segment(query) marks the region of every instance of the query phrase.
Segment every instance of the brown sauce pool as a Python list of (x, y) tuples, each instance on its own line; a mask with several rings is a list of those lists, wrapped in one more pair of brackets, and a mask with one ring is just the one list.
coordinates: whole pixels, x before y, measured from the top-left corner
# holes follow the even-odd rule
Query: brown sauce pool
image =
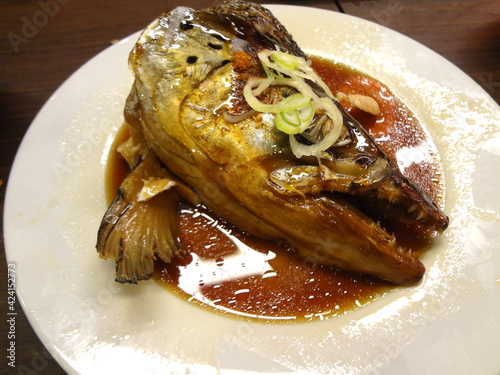
[[(154, 280), (174, 293), (212, 311), (261, 320), (291, 321), (329, 318), (360, 307), (376, 299), (395, 286), (367, 276), (309, 263), (296, 255), (285, 245), (252, 237), (218, 217), (205, 207), (180, 203), (179, 208), (179, 224), (178, 241), (185, 255), (174, 259), (169, 265), (159, 260), (155, 264)], [(433, 199), (439, 201), (442, 190), (441, 171), (438, 157), (432, 153), (431, 141), (418, 121), (404, 105), (381, 83), (358, 72), (322, 59), (312, 58), (313, 66), (334, 92), (355, 93), (368, 95), (376, 99), (380, 106), (382, 114), (378, 116), (369, 115), (346, 104), (346, 108), (367, 130), (392, 160), (399, 166), (403, 173), (429, 193)], [(127, 166), (115, 148), (129, 137), (125, 127), (116, 137), (108, 159), (106, 186), (108, 202), (112, 201), (116, 191), (127, 172)], [(389, 231), (393, 232), (403, 247), (414, 252), (421, 252), (427, 248), (431, 240), (419, 225), (402, 225), (389, 222), (382, 223)]]

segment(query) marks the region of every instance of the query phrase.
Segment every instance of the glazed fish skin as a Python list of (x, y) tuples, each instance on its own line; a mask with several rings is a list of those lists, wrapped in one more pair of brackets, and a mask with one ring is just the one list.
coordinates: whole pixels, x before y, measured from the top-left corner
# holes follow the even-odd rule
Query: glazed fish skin
[[(399, 284), (413, 284), (423, 276), (424, 268), (419, 260), (399, 247), (395, 238), (346, 199), (347, 195), (361, 194), (369, 202), (382, 185), (381, 181), (390, 188), (389, 196), (376, 196), (389, 206), (397, 201), (398, 215), (412, 207), (408, 220), (425, 217), (424, 223), (432, 230), (443, 231), (448, 220), (434, 205), (430, 205), (426, 195), (394, 171), (394, 167), (366, 134), (370, 146), (365, 149), (369, 163), (354, 163), (358, 159), (346, 145), (342, 159), (346, 164), (353, 163), (352, 174), (340, 173), (339, 155), (326, 159), (320, 166), (315, 158), (295, 158), (289, 149), (288, 136), (275, 129), (273, 115), (258, 112), (233, 124), (224, 117), (224, 112), (238, 112), (239, 107), (245, 107), (240, 95), (242, 82), (253, 74), (261, 74), (260, 70), (241, 73), (235, 63), (235, 53), (244, 52), (257, 61), (255, 53), (263, 49), (277, 49), (300, 56), (305, 56), (280, 23), (266, 10), (259, 5), (238, 1), (231, 1), (219, 7), (203, 11), (180, 7), (161, 17), (145, 30), (130, 56), (130, 66), (136, 79), (126, 108), (131, 108), (131, 122), (139, 124), (148, 146), (167, 169), (200, 197), (201, 201), (221, 217), (254, 235), (285, 241), (305, 257), (315, 262), (365, 273)], [(283, 88), (274, 88), (275, 96), (284, 96)], [(344, 122), (349, 131), (354, 132), (357, 125)], [(296, 170), (305, 178), (298, 182)], [(380, 171), (381, 177), (367, 172)]]
[[(187, 133), (194, 128), (181, 119), (183, 108), (190, 106), (186, 98), (194, 98), (193, 91), (200, 85), (209, 85), (206, 97), (213, 98), (197, 116), (207, 117), (208, 112), (213, 111), (226, 101), (231, 91), (231, 48), (236, 32), (226, 25), (234, 25), (235, 20), (224, 19), (225, 26), (221, 28), (221, 12), (217, 9), (210, 11), (197, 11), (189, 8), (179, 7), (155, 21), (145, 30), (130, 55), (129, 64), (135, 78), (133, 90), (138, 94), (130, 97), (127, 106), (136, 108), (136, 119), (142, 123), (143, 133), (150, 146), (159, 159), (178, 177), (196, 190), (203, 202), (219, 215), (230, 220), (234, 224), (243, 228), (250, 226), (253, 234), (268, 238), (275, 238), (281, 236), (274, 228), (254, 215), (224, 192), (218, 181), (210, 177), (211, 171), (220, 167), (220, 158), (231, 149), (224, 146), (213, 152), (208, 153), (200, 148), (203, 138)], [(232, 133), (217, 134), (208, 132), (203, 137), (215, 143), (217, 139), (232, 139), (236, 142), (242, 142)], [(234, 2), (237, 6), (253, 11), (252, 7), (246, 3)], [(286, 137), (273, 129), (283, 144)], [(259, 6), (258, 10), (269, 17), (268, 11)], [(275, 147), (273, 141), (269, 140), (266, 147)], [(269, 150), (261, 148), (261, 153), (265, 155)], [(213, 131), (222, 129), (212, 125)], [(296, 44), (291, 44), (291, 48), (296, 48)]]

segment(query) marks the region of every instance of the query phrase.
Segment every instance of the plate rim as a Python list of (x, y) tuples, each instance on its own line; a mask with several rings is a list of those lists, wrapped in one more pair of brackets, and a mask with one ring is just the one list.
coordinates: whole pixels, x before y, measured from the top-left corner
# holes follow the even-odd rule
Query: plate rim
[[(14, 211), (12, 207), (14, 204), (10, 198), (12, 194), (11, 190), (15, 188), (17, 175), (23, 162), (23, 156), (30, 145), (29, 143), (34, 129), (38, 126), (44, 113), (50, 110), (52, 104), (66, 89), (71, 82), (89, 66), (100, 60), (118, 45), (128, 45), (134, 37), (136, 40), (141, 31), (138, 31), (121, 40), (118, 44), (110, 46), (93, 57), (80, 67), (63, 82), (49, 98), (41, 108), (29, 126), (23, 138), (17, 151), (9, 174), (4, 204), (4, 245), (7, 265), (11, 258), (15, 258), (13, 253), (15, 246), (11, 243), (8, 234), (6, 237), (6, 230), (8, 233), (10, 222), (10, 212)], [(486, 91), (482, 88), (469, 76), (451, 62), (428, 47), (398, 32), (370, 21), (365, 20), (355, 16), (337, 13), (338, 12), (317, 8), (293, 5), (263, 4), (268, 7), (275, 13), (275, 9), (279, 11), (302, 10), (323, 13), (331, 13), (335, 14), (339, 17), (348, 17), (362, 23), (370, 23), (379, 28), (386, 29), (391, 33), (395, 33), (408, 42), (417, 44), (420, 48), (424, 49), (435, 58), (452, 67), (469, 80), (471, 85), (477, 87), (484, 97), (483, 100), (488, 100), (500, 109), (498, 105)], [(32, 328), (50, 353), (58, 362), (64, 370), (70, 373), (77, 373), (77, 371), (69, 362), (62, 352), (61, 354), (50, 339), (37, 324), (32, 312), (29, 308), (29, 304), (22, 295), (18, 295), (18, 299)]]

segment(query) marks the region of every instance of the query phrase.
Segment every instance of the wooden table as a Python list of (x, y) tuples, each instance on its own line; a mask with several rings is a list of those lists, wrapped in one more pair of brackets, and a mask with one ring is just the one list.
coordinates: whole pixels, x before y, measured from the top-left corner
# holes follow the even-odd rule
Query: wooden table
[[(0, 103), (1, 128), (0, 145), (0, 177), (2, 181), (0, 205), (3, 214), (3, 199), (10, 169), (17, 149), (23, 136), (34, 117), (51, 94), (79, 67), (93, 56), (110, 46), (112, 41), (121, 39), (145, 26), (159, 14), (181, 4), (196, 7), (213, 6), (218, 1), (190, 0), (151, 0), (145, 1), (121, 0), (104, 0), (92, 2), (80, 0), (48, 0), (34, 1), (3, 0), (0, 5), (1, 28)], [(468, 1), (450, 0), (416, 0), (412, 1), (390, 0), (339, 0), (341, 7), (345, 13), (378, 23), (400, 32), (429, 47), (449, 60), (464, 71), (490, 94), (496, 102), (500, 104), (500, 7), (497, 0)], [(33, 331), (23, 314), (19, 311), (16, 324), (16, 362), (18, 373), (31, 374), (65, 374), (50, 356)], [(6, 332), (7, 296), (7, 265), (3, 254), (0, 263), (1, 285), (1, 328), (0, 347), (3, 354), (0, 364), (0, 373), (10, 373), (5, 356), (9, 343)], [(276, 3), (318, 7), (329, 10), (340, 11), (333, 0), (306, 0), (302, 1), (257, 1), (261, 3)]]

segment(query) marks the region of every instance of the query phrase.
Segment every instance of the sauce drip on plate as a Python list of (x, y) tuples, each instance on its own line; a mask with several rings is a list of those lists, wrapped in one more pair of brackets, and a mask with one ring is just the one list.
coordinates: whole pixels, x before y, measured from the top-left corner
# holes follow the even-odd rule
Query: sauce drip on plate
[[(252, 237), (218, 217), (208, 209), (201, 206), (196, 207), (183, 203), (179, 207), (179, 244), (186, 255), (174, 259), (169, 265), (159, 260), (155, 264), (154, 280), (176, 294), (214, 311), (258, 319), (287, 321), (328, 318), (362, 306), (380, 296), (394, 286), (385, 282), (362, 275), (309, 263), (292, 252), (286, 245)], [(420, 186), (439, 202), (442, 187), (440, 163), (431, 140), (411, 111), (381, 83), (354, 70), (317, 58), (311, 58), (313, 66), (333, 92), (353, 93), (371, 96), (378, 102), (382, 113), (378, 116), (367, 114), (345, 103), (346, 109), (359, 121), (404, 174)], [(387, 221), (382, 224), (396, 235), (398, 242), (405, 248), (414, 252), (423, 251), (431, 240), (422, 228), (417, 225), (404, 225)], [(107, 197), (110, 202), (127, 172), (126, 165), (115, 148), (128, 137), (127, 131), (120, 131), (108, 158)]]

